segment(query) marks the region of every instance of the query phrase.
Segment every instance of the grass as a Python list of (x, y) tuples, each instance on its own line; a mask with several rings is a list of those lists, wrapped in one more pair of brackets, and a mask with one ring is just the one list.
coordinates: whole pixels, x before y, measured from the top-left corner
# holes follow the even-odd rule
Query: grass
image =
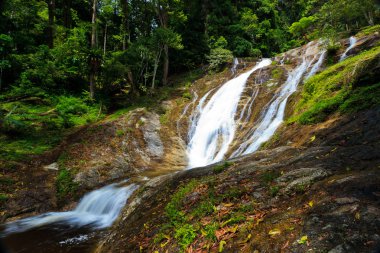
[(350, 57), (343, 61), (328, 68), (324, 71), (308, 80), (304, 85), (300, 100), (297, 105), (293, 116), (288, 121), (288, 123), (297, 122), (301, 124), (314, 124), (325, 120), (330, 115), (335, 112), (353, 112), (369, 108), (380, 104), (378, 78), (375, 73), (370, 73), (371, 68), (376, 66), (380, 57), (380, 45), (353, 57)]
[(62, 95), (57, 97), (53, 95), (49, 97), (45, 94), (38, 97), (32, 97), (11, 101), (13, 93), (9, 92), (7, 96), (2, 96), (2, 101), (0, 101), (0, 159), (17, 161), (30, 159), (30, 155), (39, 155), (59, 144), (65, 133), (71, 128), (84, 125), (95, 121), (102, 116), (99, 109), (99, 105), (87, 102), (86, 100), (79, 97), (67, 96)]
[(73, 177), (71, 172), (65, 168), (60, 170), (56, 179), (57, 199), (61, 201), (70, 196), (74, 195), (76, 190), (77, 190), (78, 185), (73, 181)]
[(366, 36), (372, 34), (376, 32), (380, 32), (380, 25), (375, 25), (373, 26), (369, 26), (361, 30), (356, 36), (357, 37), (361, 37)]
[(233, 163), (226, 161), (224, 163), (217, 165), (216, 164), (213, 168), (213, 172), (216, 174), (218, 174), (222, 172), (229, 167), (233, 165)]

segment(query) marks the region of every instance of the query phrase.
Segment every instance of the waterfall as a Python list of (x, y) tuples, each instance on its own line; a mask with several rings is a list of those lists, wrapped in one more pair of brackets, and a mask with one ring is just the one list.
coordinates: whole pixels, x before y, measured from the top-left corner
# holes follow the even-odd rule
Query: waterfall
[(86, 194), (74, 210), (66, 212), (52, 212), (32, 217), (19, 220), (6, 224), (2, 236), (13, 233), (19, 233), (38, 227), (55, 223), (61, 223), (70, 224), (76, 226), (82, 226), (89, 225), (94, 228), (99, 229), (111, 226), (118, 216), (121, 210), (130, 196), (139, 186), (132, 184), (121, 188), (118, 184), (112, 184)]
[[(206, 103), (206, 99), (210, 96), (210, 92), (200, 99), (199, 103), (191, 118), (191, 125), (189, 131), (189, 142), (187, 150), (189, 162), (188, 168), (208, 165), (222, 160), (227, 153), (231, 153), (230, 158), (251, 153), (257, 150), (262, 144), (270, 139), (283, 121), (287, 102), (290, 96), (296, 91), (299, 84), (304, 80), (316, 74), (321, 67), (326, 57), (326, 50), (320, 51), (319, 49), (321, 42), (310, 42), (303, 50), (303, 56), (300, 62), (293, 70), (288, 72), (288, 78), (278, 90), (274, 96), (263, 108), (259, 118), (251, 128), (244, 130), (245, 126), (241, 123), (241, 127), (237, 128), (238, 123), (248, 122), (251, 116), (251, 110), (260, 91), (260, 84), (257, 84), (254, 88), (251, 96), (237, 115), (237, 110), (241, 95), (245, 88), (247, 80), (252, 73), (265, 67), (271, 64), (271, 60), (265, 59), (260, 62), (251, 70), (227, 82), (218, 89)], [(233, 140), (237, 131), (242, 131), (243, 135), (242, 140)], [(235, 149), (231, 150), (232, 142), (237, 144)]]
[(346, 50), (342, 55), (340, 58), (340, 61), (342, 61), (347, 58), (347, 53), (353, 48), (354, 48), (357, 42), (357, 40), (353, 35), (351, 38), (350, 36), (349, 43), (350, 43), (348, 48)]
[(204, 107), (203, 105), (210, 94), (210, 91), (201, 99), (197, 108), (192, 117), (192, 122), (189, 133), (189, 142), (187, 151), (189, 159), (189, 168), (202, 166), (222, 160), (230, 145), (234, 137), (236, 125), (235, 116), (240, 98), (249, 77), (252, 73), (271, 64), (271, 59), (264, 59), (255, 65), (255, 67), (248, 71), (229, 81), (216, 91)]
[(233, 60), (233, 65), (231, 69), (232, 74), (235, 75), (237, 70), (238, 64), (239, 66), (239, 62), (238, 58), (235, 57)]
[(307, 71), (311, 66), (311, 69), (305, 77), (308, 78), (315, 74), (320, 68), (326, 56), (326, 51), (322, 51), (319, 55), (318, 61), (314, 63), (315, 56), (311, 61), (307, 59), (308, 53), (303, 58), (302, 63), (291, 72), (290, 72), (286, 81), (279, 92), (274, 99), (272, 99), (264, 109), (261, 119), (257, 122), (253, 131), (247, 136), (245, 141), (232, 153), (231, 157), (234, 157), (251, 153), (259, 149), (262, 144), (270, 139), (283, 121), (284, 117), (287, 100), (297, 89), (298, 84), (302, 81), (303, 77), (307, 72)]

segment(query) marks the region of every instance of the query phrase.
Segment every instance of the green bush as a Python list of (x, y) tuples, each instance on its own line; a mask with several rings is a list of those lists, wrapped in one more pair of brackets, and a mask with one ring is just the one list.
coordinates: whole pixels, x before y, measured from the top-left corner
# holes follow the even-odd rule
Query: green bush
[(212, 49), (209, 56), (207, 56), (207, 57), (209, 64), (209, 68), (212, 70), (218, 70), (222, 67), (226, 65), (227, 63), (231, 63), (233, 59), (233, 55), (231, 51), (226, 49), (220, 48), (214, 48), (216, 49)]

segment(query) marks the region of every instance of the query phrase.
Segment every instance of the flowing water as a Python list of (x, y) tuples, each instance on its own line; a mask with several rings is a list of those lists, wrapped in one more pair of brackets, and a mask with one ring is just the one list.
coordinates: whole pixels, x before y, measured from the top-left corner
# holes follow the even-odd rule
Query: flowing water
[[(139, 187), (133, 183), (127, 186), (122, 186), (119, 184), (112, 184), (91, 192), (85, 195), (74, 210), (66, 212), (52, 212), (20, 220), (6, 224), (1, 234), (12, 248), (17, 247), (17, 239), (28, 237), (34, 237), (35, 234), (41, 234), (50, 238), (50, 249), (55, 246), (82, 242), (91, 238), (90, 234), (93, 230), (102, 229), (111, 226), (118, 216), (121, 210), (130, 196)], [(60, 236), (54, 239), (51, 231), (55, 231), (54, 233)], [(30, 250), (26, 242), (22, 246)], [(20, 248), (17, 252), (23, 252)], [(21, 235), (18, 237), (17, 234)]]
[[(203, 108), (204, 99), (201, 101), (203, 109), (195, 111), (193, 116), (197, 119), (191, 123), (188, 150), (189, 168), (203, 166), (223, 160), (226, 154), (230, 151), (232, 157), (248, 154), (257, 150), (262, 144), (270, 139), (283, 121), (287, 102), (289, 97), (296, 91), (299, 84), (304, 80), (314, 75), (321, 67), (326, 56), (326, 51), (320, 51), (319, 48), (320, 43), (309, 43), (306, 47), (302, 61), (293, 70), (289, 72), (287, 80), (266, 106), (262, 108), (261, 116), (244, 136), (242, 139), (236, 140), (239, 144), (235, 150), (230, 150), (230, 146), (234, 139), (237, 124), (243, 122), (248, 122), (251, 115), (251, 109), (259, 92), (258, 88), (254, 89), (251, 97), (245, 105), (239, 115), (236, 115), (239, 102), (247, 80), (252, 73), (265, 67), (271, 64), (271, 60), (265, 59), (260, 62), (251, 70), (229, 81), (219, 88)], [(237, 116), (238, 120), (234, 121)]]
[(215, 92), (206, 105), (202, 106), (209, 95), (209, 92), (200, 100), (198, 108), (193, 115), (193, 120), (191, 125), (188, 148), (189, 168), (198, 167), (217, 162), (223, 159), (225, 154), (228, 150), (230, 144), (234, 138), (236, 125), (235, 116), (239, 101), (247, 80), (252, 73), (261, 68), (270, 65), (272, 61), (269, 59), (264, 59), (249, 71), (240, 75), (224, 84)]
[(349, 38), (349, 46), (346, 50), (342, 55), (340, 58), (340, 62), (341, 61), (347, 58), (348, 57), (347, 54), (352, 48), (354, 48), (357, 42), (357, 39), (353, 36)]

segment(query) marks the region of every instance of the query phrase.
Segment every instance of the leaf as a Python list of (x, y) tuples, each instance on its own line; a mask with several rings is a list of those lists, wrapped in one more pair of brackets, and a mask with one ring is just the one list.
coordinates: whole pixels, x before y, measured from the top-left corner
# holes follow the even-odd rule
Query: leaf
[(222, 252), (224, 247), (224, 245), (228, 244), (225, 242), (227, 241), (222, 240), (221, 242), (220, 240), (219, 247), (219, 251), (217, 252)]
[(313, 207), (314, 204), (313, 201), (311, 201), (307, 204), (311, 207)]
[(355, 218), (356, 220), (360, 220), (361, 216), (359, 212), (356, 212), (355, 214)]
[(236, 226), (229, 229), (227, 230), (232, 233), (236, 233), (237, 230), (239, 226), (237, 224)]
[(230, 207), (234, 205), (234, 203), (224, 203), (222, 204), (226, 207)]
[(297, 241), (299, 245), (300, 244), (305, 244), (308, 240), (308, 236), (306, 235), (304, 236), (303, 236)]
[(275, 229), (271, 230), (267, 233), (272, 236), (276, 235), (281, 234), (281, 231), (278, 229)]
[(311, 142), (315, 141), (316, 137), (315, 135), (310, 138), (310, 142)]

